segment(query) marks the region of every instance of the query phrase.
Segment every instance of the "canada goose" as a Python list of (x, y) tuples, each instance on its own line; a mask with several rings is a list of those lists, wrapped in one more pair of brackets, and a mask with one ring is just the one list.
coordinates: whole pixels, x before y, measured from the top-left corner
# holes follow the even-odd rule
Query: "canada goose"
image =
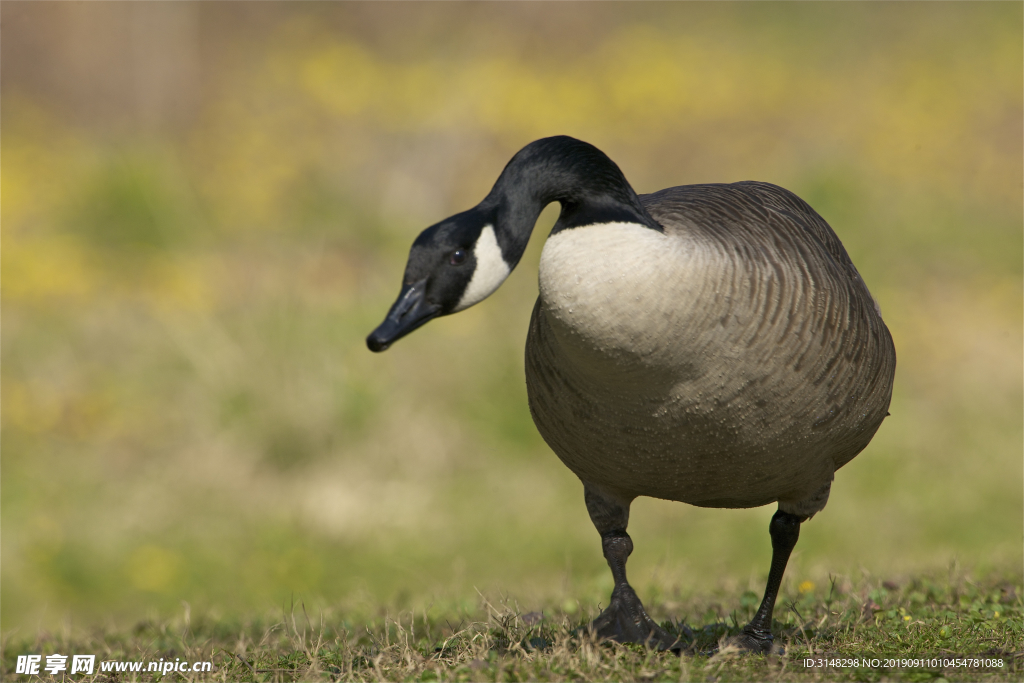
[(561, 213), (541, 252), (538, 293), (526, 345), (526, 377), (531, 414), (546, 443), (583, 482), (585, 501), (616, 583), (609, 604), (591, 626), (599, 637), (681, 650), (680, 643), (650, 618), (626, 578), (625, 565), (633, 544), (626, 531), (632, 499), (644, 495), (706, 507), (743, 508), (779, 503), (769, 526), (773, 552), (764, 598), (756, 614), (733, 643), (749, 651), (772, 650), (771, 614), (801, 523), (825, 507), (834, 473), (868, 445), (888, 411), (895, 368), (895, 349), (879, 309), (834, 231), (810, 206), (788, 190), (762, 182), (679, 186), (638, 197), (616, 164), (594, 146), (567, 136), (536, 140), (514, 155), (483, 202), (424, 230), (412, 245), (399, 297), (382, 324), (366, 338), (369, 349), (378, 352), (435, 317), (463, 310), (494, 293), (521, 259), (538, 215), (549, 202), (560, 201)]

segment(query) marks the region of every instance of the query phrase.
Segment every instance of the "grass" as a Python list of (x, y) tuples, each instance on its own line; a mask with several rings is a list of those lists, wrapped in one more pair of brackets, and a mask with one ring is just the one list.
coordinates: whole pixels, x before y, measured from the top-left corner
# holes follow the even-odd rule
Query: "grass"
[[(482, 595), (474, 609), (441, 606), (405, 611), (331, 608), (312, 612), (299, 603), (272, 615), (247, 619), (189, 615), (189, 610), (174, 618), (150, 618), (125, 629), (96, 629), (85, 635), (42, 631), (30, 637), (9, 636), (3, 644), (4, 679), (9, 681), (18, 654), (97, 654), (97, 661), (211, 661), (213, 673), (181, 675), (184, 680), (262, 681), (367, 680), (437, 681), (687, 680), (986, 681), (1020, 680), (1024, 667), (1024, 603), (1019, 575), (993, 573), (980, 578), (958, 572), (954, 565), (946, 577), (920, 576), (901, 584), (865, 577), (855, 581), (835, 577), (822, 593), (800, 586), (781, 597), (773, 628), (784, 655), (756, 656), (716, 649), (721, 638), (738, 633), (757, 605), (759, 596), (749, 591), (738, 597), (722, 590), (649, 606), (667, 629), (678, 633), (685, 623), (695, 633), (690, 645), (696, 654), (677, 655), (649, 650), (641, 646), (594, 642), (582, 628), (597, 611), (566, 612), (558, 605), (526, 613), (510, 596), (494, 602)], [(986, 665), (964, 667), (933, 662), (889, 661), (916, 658), (954, 659), (958, 656), (985, 660)], [(95, 680), (162, 680), (157, 674), (99, 674)], [(842, 659), (854, 665), (824, 669), (805, 666), (805, 659)], [(736, 609), (723, 614), (720, 604), (734, 604)], [(676, 619), (664, 613), (669, 605)]]

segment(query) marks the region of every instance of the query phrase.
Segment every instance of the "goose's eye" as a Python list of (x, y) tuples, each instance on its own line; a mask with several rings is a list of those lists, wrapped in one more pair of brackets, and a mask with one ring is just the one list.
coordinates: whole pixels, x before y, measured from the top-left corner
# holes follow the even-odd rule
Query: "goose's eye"
[(449, 260), (451, 265), (459, 265), (466, 261), (467, 254), (464, 249), (458, 249), (451, 254)]

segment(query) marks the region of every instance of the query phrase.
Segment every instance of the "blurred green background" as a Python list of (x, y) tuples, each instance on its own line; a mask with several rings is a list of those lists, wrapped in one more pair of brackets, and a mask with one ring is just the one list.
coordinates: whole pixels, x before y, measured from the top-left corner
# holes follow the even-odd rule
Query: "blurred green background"
[[(893, 578), (960, 565), (1021, 575), (1024, 496), (1022, 369), (1022, 7), (1020, 3), (554, 4), (2, 3), (2, 22), (2, 624), (5, 634), (65, 623), (112, 623), (182, 609), (239, 614), (287, 605), (473, 605), (478, 594), (513, 596), (523, 608), (605, 602), (612, 584), (576, 481), (538, 437), (527, 411), (522, 356), (540, 246), (558, 211), (548, 208), (519, 270), (489, 301), (457, 316), (433, 322), (383, 355), (370, 354), (362, 342), (393, 302), (410, 242), (425, 226), (479, 202), (513, 153), (536, 137), (566, 133), (594, 143), (616, 160), (639, 193), (685, 183), (765, 180), (800, 193), (832, 224), (880, 302), (900, 357), (891, 414), (868, 449), (838, 473), (828, 508), (805, 526), (786, 580), (825, 589), (829, 575)], [(711, 586), (762, 589), (770, 552), (767, 524), (774, 509), (709, 510), (640, 498), (633, 507), (630, 573), (643, 598), (662, 601)]]

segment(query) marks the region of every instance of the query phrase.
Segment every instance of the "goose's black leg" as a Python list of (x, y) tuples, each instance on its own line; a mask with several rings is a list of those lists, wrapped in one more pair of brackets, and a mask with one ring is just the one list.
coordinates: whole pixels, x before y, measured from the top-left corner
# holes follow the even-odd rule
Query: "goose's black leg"
[(629, 510), (629, 501), (623, 501), (585, 486), (585, 497), (588, 511), (595, 526), (601, 535), (604, 556), (612, 572), (615, 584), (608, 607), (591, 623), (591, 628), (597, 636), (623, 643), (644, 643), (662, 650), (682, 648), (681, 644), (657, 624), (646, 612), (639, 598), (627, 581), (625, 567), (627, 560), (633, 549), (632, 540), (626, 532)]
[(745, 626), (741, 635), (729, 639), (728, 644), (759, 653), (768, 653), (772, 651), (773, 638), (771, 627), (774, 607), (785, 569), (792, 551), (798, 540), (800, 525), (806, 518), (778, 510), (772, 518), (769, 528), (773, 550), (770, 570), (764, 596), (759, 608), (752, 620)]

